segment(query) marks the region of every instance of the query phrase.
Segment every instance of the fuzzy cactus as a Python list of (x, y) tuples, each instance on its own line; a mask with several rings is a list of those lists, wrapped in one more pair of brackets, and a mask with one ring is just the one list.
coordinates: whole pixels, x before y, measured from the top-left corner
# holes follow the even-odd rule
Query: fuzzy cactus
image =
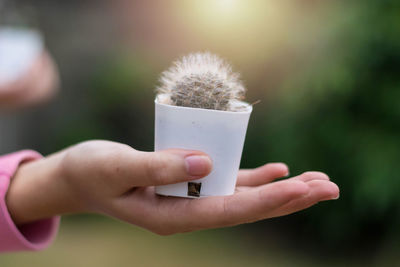
[(239, 111), (243, 105), (238, 104), (244, 97), (245, 89), (239, 78), (239, 74), (232, 72), (231, 66), (225, 61), (216, 55), (207, 52), (205, 53), (196, 53), (190, 54), (173, 63), (172, 66), (161, 74), (160, 84), (157, 88), (157, 93), (165, 96), (163, 101), (167, 104), (179, 106), (229, 111)]

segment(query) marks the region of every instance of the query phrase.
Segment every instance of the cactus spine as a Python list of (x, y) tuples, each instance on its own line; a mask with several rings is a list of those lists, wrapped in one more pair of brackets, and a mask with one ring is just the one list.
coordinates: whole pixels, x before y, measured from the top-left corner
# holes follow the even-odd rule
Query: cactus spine
[(230, 65), (225, 61), (213, 54), (207, 52), (205, 53), (195, 53), (185, 56), (179, 60), (174, 62), (172, 66), (161, 74), (160, 84), (157, 88), (157, 93), (167, 95), (167, 104), (179, 106), (229, 111), (236, 111), (241, 108), (233, 104), (244, 98), (245, 90), (238, 73), (233, 73)]

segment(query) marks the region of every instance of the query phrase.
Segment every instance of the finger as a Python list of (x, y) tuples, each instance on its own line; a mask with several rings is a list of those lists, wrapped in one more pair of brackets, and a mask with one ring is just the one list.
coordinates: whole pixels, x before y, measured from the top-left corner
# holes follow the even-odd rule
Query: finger
[(290, 178), (291, 179), (300, 180), (304, 182), (307, 182), (313, 180), (324, 180), (328, 181), (330, 180), (329, 176), (322, 172), (314, 171), (308, 171), (310, 172), (305, 172), (300, 175)]
[(51, 57), (47, 52), (43, 52), (41, 56), (41, 66), (37, 68), (39, 70), (35, 73), (34, 80), (37, 82), (31, 84), (31, 88), (26, 93), (23, 104), (31, 104), (43, 102), (49, 99), (56, 93), (56, 89), (58, 89), (59, 79), (56, 65), (55, 64)]
[(209, 174), (212, 168), (212, 162), (208, 155), (200, 151), (173, 149), (154, 152), (144, 152), (134, 151), (135, 157), (132, 163), (133, 172), (130, 174), (135, 176), (135, 186), (146, 186), (171, 184), (200, 178)]
[(289, 171), (287, 165), (283, 163), (269, 163), (255, 169), (240, 170), (238, 175), (237, 186), (256, 186), (268, 183), (278, 178), (283, 177), (289, 174)]
[[(297, 180), (305, 182), (308, 182), (314, 180), (323, 180), (328, 181), (330, 180), (328, 176), (324, 173), (316, 171), (308, 171), (310, 172), (305, 172), (300, 175), (293, 177), (287, 180)], [(247, 190), (251, 189), (251, 186), (243, 185), (237, 185), (236, 189), (235, 187), (236, 192), (246, 191)]]
[(279, 208), (273, 213), (274, 217), (281, 216), (296, 212), (307, 208), (312, 206), (321, 201), (337, 199), (339, 196), (339, 189), (337, 185), (332, 182), (325, 180), (313, 180), (307, 183), (310, 188), (309, 194), (301, 198), (294, 200)]
[(240, 192), (233, 195), (222, 197), (212, 197), (190, 200), (184, 200), (173, 198), (165, 198), (163, 204), (159, 206), (157, 210), (161, 217), (157, 219), (161, 222), (159, 226), (162, 230), (173, 232), (191, 231), (201, 229), (230, 226), (253, 221), (270, 217), (270, 212), (287, 203), (308, 193), (309, 189), (306, 183), (299, 181), (290, 181), (286, 180), (261, 186), (244, 192)]

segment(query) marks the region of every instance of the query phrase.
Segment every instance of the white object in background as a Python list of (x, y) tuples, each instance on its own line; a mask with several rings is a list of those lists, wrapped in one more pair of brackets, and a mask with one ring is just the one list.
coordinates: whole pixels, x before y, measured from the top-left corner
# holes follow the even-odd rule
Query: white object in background
[(156, 193), (162, 195), (194, 198), (197, 197), (230, 195), (234, 193), (249, 117), (252, 111), (252, 106), (244, 102), (240, 102), (247, 107), (244, 111), (236, 112), (184, 107), (164, 104), (159, 99), (163, 95), (159, 95), (155, 101), (155, 151), (173, 148), (177, 148), (197, 150), (203, 151), (209, 155), (213, 162), (213, 171), (207, 176), (197, 180), (170, 185), (156, 186)]
[(0, 27), (0, 84), (5, 83), (12, 82), (16, 80), (27, 71), (31, 67), (33, 63), (43, 51), (43, 39), (40, 33), (34, 30), (10, 27)]

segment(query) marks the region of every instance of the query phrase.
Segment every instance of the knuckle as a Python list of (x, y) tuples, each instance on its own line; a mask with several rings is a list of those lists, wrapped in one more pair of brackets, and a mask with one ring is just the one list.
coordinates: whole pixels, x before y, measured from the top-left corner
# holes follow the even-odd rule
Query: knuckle
[(231, 207), (232, 207), (230, 201), (230, 197), (225, 197), (222, 202), (221, 200), (221, 205), (222, 215), (218, 221), (218, 223), (217, 221), (218, 226), (224, 226), (229, 225), (233, 218), (233, 211)]
[(309, 171), (302, 174), (310, 178), (318, 178), (316, 177), (322, 178), (329, 179), (328, 175), (322, 172), (316, 171)]
[(168, 181), (168, 177), (166, 169), (168, 165), (161, 155), (156, 153), (149, 157), (147, 161), (147, 167), (146, 165), (147, 175), (148, 177), (157, 184), (166, 184)]

